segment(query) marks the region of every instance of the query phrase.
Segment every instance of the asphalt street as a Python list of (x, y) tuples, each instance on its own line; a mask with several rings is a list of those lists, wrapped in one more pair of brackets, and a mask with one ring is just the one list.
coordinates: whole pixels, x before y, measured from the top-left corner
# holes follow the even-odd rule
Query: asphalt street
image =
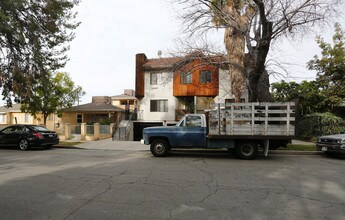
[(260, 155), (257, 160), (249, 161), (239, 160), (226, 152), (208, 151), (177, 151), (165, 158), (154, 158), (147, 147), (137, 142), (115, 142), (104, 140), (95, 142), (86, 142), (74, 148), (53, 148), (49, 150), (36, 149), (24, 152), (14, 149), (0, 148), (0, 219), (146, 219), (345, 219), (345, 160), (341, 158), (331, 158), (320, 155), (287, 155), (273, 154), (266, 158)]

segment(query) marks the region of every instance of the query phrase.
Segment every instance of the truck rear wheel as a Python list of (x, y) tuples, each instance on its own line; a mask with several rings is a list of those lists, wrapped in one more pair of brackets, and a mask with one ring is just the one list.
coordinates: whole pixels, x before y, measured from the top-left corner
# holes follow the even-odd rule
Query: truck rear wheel
[(170, 147), (165, 140), (158, 139), (158, 140), (153, 141), (150, 146), (150, 150), (153, 155), (157, 157), (162, 157), (167, 156), (168, 152), (170, 151)]
[(236, 156), (242, 159), (255, 159), (257, 155), (258, 151), (258, 148), (257, 143), (253, 142), (237, 142), (235, 150)]

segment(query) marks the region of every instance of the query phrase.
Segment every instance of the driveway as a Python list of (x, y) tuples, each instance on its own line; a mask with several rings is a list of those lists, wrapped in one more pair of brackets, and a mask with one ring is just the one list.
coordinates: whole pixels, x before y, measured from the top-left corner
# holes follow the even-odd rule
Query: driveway
[(238, 160), (225, 152), (206, 151), (174, 152), (168, 158), (154, 158), (146, 147), (134, 142), (114, 142), (106, 140), (97, 142), (90, 142), (80, 145), (83, 148), (53, 148), (49, 150), (38, 149), (24, 152), (14, 149), (0, 149), (0, 207), (1, 219), (147, 219), (345, 219), (345, 181), (344, 176), (345, 160), (325, 157), (318, 155), (272, 155), (268, 158), (260, 157), (253, 161)]

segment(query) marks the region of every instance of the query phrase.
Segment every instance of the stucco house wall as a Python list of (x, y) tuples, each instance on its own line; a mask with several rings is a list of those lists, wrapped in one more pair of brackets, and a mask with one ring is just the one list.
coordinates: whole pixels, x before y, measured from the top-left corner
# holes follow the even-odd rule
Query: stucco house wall
[(64, 112), (63, 114), (62, 112), (61, 122), (65, 124), (65, 123), (69, 123), (73, 125), (77, 124), (77, 113), (75, 112)]
[[(166, 72), (153, 72), (156, 73), (160, 73), (161, 75), (156, 85), (150, 85), (150, 76), (151, 72), (145, 72), (144, 84), (145, 90), (145, 96), (138, 101), (138, 110), (142, 112), (144, 121), (150, 121), (154, 122), (159, 121), (167, 121), (165, 122), (175, 121), (175, 110), (178, 104), (177, 98), (173, 96), (173, 86), (172, 73)], [(151, 100), (167, 100), (168, 104), (168, 112), (151, 112), (150, 108), (150, 104)]]

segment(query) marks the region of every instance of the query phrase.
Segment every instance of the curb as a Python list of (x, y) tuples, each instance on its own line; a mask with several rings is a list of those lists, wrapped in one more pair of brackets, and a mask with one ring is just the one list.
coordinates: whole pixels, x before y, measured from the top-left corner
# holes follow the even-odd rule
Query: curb
[[(270, 150), (268, 154), (269, 155), (273, 154), (274, 155), (323, 155), (325, 154), (321, 151), (305, 151), (287, 150)], [(172, 151), (177, 152), (189, 152), (206, 153), (208, 152), (213, 153), (218, 153), (227, 152), (227, 150), (215, 149), (172, 149)], [(261, 152), (263, 151), (259, 151), (259, 154), (263, 153)]]
[(276, 150), (272, 151), (269, 151), (269, 154), (276, 154), (293, 155), (321, 155), (325, 154), (321, 151), (301, 151), (285, 150)]

